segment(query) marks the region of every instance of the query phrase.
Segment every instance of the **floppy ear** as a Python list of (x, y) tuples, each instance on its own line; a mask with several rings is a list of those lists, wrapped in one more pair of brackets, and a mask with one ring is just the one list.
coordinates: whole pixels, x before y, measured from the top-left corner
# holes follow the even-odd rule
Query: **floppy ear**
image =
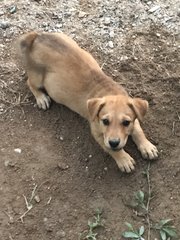
[(101, 110), (105, 104), (105, 99), (103, 98), (94, 98), (87, 100), (87, 106), (90, 117), (90, 118), (93, 122), (98, 115)]
[(130, 104), (130, 106), (135, 113), (137, 117), (140, 121), (142, 121), (148, 109), (149, 104), (148, 103), (146, 100), (142, 100), (141, 98), (136, 98), (132, 99), (132, 100)]

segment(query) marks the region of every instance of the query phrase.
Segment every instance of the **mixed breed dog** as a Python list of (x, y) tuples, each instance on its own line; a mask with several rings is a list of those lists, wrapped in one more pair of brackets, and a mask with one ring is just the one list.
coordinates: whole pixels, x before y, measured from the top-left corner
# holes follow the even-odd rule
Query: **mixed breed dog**
[(158, 156), (158, 150), (146, 137), (140, 125), (140, 121), (142, 121), (148, 109), (148, 102), (139, 98), (131, 98), (122, 86), (115, 82), (108, 76), (104, 73), (94, 58), (87, 52), (79, 47), (77, 43), (69, 37), (62, 33), (41, 33), (31, 32), (22, 36), (19, 40), (19, 45), (23, 62), (24, 62), (28, 77), (27, 83), (36, 100), (38, 107), (47, 110), (50, 106), (51, 99), (58, 103), (62, 104), (66, 106), (88, 120), (89, 122), (92, 134), (95, 139), (105, 151), (109, 153), (116, 162), (120, 170), (128, 173), (135, 169), (135, 160), (123, 149), (126, 144), (129, 135), (131, 135), (133, 140), (137, 146), (144, 159), (156, 159)]

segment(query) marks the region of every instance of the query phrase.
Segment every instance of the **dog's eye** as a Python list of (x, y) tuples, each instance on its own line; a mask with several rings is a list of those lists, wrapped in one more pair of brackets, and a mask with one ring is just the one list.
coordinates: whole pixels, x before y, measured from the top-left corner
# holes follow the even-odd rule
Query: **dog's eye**
[(123, 126), (127, 127), (128, 125), (129, 127), (130, 121), (126, 120), (125, 120), (122, 122)]
[(109, 120), (107, 119), (102, 119), (103, 124), (107, 126), (110, 124)]

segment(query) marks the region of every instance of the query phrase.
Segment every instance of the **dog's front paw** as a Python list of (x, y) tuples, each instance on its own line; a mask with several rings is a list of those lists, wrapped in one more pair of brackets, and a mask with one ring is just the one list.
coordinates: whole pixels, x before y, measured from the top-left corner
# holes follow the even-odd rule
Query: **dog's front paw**
[(40, 109), (47, 110), (50, 106), (51, 101), (49, 96), (43, 93), (41, 94), (43, 95), (38, 96), (36, 99), (37, 104)]
[(139, 146), (139, 149), (143, 157), (143, 158), (152, 160), (157, 158), (158, 156), (158, 151), (156, 147), (157, 146), (154, 146), (151, 142), (147, 140), (148, 141), (146, 141), (142, 144)]
[(124, 151), (123, 150), (123, 154), (121, 154), (120, 158), (117, 160), (116, 161), (119, 168), (122, 172), (126, 172), (128, 173), (132, 172), (135, 168), (135, 162), (133, 158), (127, 153)]

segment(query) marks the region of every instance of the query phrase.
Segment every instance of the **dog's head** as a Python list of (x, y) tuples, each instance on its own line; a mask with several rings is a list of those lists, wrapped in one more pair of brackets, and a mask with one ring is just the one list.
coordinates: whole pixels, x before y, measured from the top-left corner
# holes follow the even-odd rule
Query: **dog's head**
[(120, 95), (115, 96), (108, 96), (101, 98), (92, 98), (87, 101), (87, 105), (89, 113), (90, 124), (94, 127), (96, 132), (100, 135), (103, 135), (105, 147), (112, 150), (117, 151), (123, 148), (127, 142), (128, 136), (132, 133), (135, 119), (137, 118), (141, 121), (146, 113), (148, 108), (148, 102), (139, 98), (131, 98), (128, 96)]

